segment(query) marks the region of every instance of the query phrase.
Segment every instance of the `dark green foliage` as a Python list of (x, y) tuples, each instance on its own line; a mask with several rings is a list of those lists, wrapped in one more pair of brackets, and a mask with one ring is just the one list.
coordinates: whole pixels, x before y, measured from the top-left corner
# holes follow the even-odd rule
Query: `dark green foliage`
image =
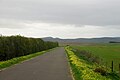
[(18, 35), (16, 36), (0, 36), (0, 61), (3, 61), (8, 60), (12, 58), (26, 55), (33, 53), (38, 52), (49, 49), (53, 48), (58, 46), (58, 43), (56, 42), (46, 42), (39, 38), (29, 38)]
[(74, 51), (72, 51), (77, 53), (75, 53), (78, 57), (82, 57), (81, 56), (85, 59), (91, 62), (93, 62), (99, 64), (100, 64), (101, 60), (98, 56), (94, 56), (91, 52), (84, 50), (74, 49)]

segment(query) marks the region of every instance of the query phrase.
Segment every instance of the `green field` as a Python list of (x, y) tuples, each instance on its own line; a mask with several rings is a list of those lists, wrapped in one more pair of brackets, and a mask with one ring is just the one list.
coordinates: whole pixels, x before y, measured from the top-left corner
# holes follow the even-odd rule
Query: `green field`
[(107, 65), (109, 67), (111, 67), (111, 62), (114, 61), (114, 70), (117, 71), (119, 70), (120, 58), (120, 44), (87, 44), (89, 45), (85, 45), (73, 46), (72, 47), (76, 49), (89, 51), (89, 52), (98, 57), (100, 57), (101, 60), (102, 58), (102, 64)]
[(117, 73), (111, 72), (110, 68), (106, 68), (105, 66), (102, 66), (98, 64), (92, 63), (84, 58), (83, 56), (79, 55), (80, 54), (74, 51), (76, 49), (74, 49), (69, 46), (65, 47), (65, 49), (66, 50), (70, 65), (72, 70), (72, 74), (74, 78), (74, 80), (120, 80), (119, 75), (115, 74)]

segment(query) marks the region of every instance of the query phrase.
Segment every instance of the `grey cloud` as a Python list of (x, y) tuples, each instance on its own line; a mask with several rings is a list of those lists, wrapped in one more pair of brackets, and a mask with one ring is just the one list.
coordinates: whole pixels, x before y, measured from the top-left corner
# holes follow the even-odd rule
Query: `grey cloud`
[(19, 29), (26, 28), (25, 23), (21, 21), (16, 20), (18, 21), (14, 20), (2, 19), (0, 19), (0, 28), (6, 28), (15, 29)]
[(120, 8), (119, 10), (120, 4), (120, 0), (2, 0), (0, 3), (0, 18), (12, 19), (21, 20), (39, 21), (54, 23), (63, 24), (73, 24), (78, 26), (81, 25), (92, 25), (101, 26), (120, 25)]

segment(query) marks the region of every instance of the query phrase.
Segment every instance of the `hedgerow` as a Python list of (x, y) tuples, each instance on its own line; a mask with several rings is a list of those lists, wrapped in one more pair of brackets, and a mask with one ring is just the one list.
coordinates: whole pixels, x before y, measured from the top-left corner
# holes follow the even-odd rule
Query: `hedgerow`
[(29, 38), (18, 35), (16, 36), (0, 36), (0, 61), (3, 61), (11, 59), (17, 57), (23, 56), (34, 53), (49, 49), (53, 48), (58, 46), (58, 43), (56, 42), (46, 42), (39, 38)]

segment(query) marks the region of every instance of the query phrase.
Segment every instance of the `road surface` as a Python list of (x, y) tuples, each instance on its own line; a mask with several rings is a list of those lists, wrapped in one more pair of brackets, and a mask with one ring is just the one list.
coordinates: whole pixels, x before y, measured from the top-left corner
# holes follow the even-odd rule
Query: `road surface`
[(70, 73), (69, 67), (66, 56), (64, 48), (60, 47), (58, 48), (57, 48), (54, 50), (46, 53), (35, 58), (24, 62), (13, 66), (6, 69), (0, 72), (0, 80), (72, 80)]

